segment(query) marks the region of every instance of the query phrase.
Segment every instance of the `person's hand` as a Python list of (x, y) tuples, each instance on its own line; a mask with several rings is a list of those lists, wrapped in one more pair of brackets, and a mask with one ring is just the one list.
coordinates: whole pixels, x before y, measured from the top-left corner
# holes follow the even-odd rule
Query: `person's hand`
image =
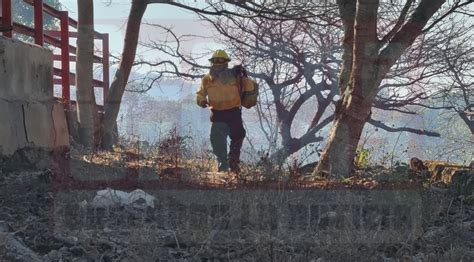
[(234, 71), (236, 76), (242, 76), (247, 77), (247, 72), (245, 68), (241, 65), (235, 65), (233, 68)]
[(203, 101), (200, 105), (202, 108), (206, 108), (208, 106), (208, 102), (207, 101)]

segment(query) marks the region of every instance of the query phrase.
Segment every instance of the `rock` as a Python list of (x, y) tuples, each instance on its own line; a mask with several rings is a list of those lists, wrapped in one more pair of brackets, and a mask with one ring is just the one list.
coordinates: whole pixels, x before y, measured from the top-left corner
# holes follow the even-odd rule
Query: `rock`
[(104, 233), (109, 233), (107, 234), (114, 232), (114, 229), (112, 229), (106, 226), (103, 230)]
[[(86, 258), (75, 258), (71, 261), (76, 262), (88, 262), (90, 261)], [(105, 260), (103, 261), (107, 261), (109, 260)]]
[(41, 172), (38, 176), (38, 181), (41, 183), (50, 183), (52, 180), (52, 176), (53, 176), (50, 169), (48, 169), (43, 172)]
[(461, 225), (460, 224), (462, 230), (473, 231), (474, 231), (474, 221), (464, 221), (466, 222), (462, 222)]
[(423, 260), (429, 262), (434, 261), (438, 261), (438, 256), (434, 253), (432, 252), (430, 253), (425, 256), (425, 260)]
[(70, 248), (69, 247), (69, 251), (75, 256), (81, 256), (87, 253), (85, 249), (83, 247), (79, 246), (74, 246)]
[(88, 204), (87, 200), (84, 200), (80, 202), (79, 205), (80, 208), (85, 209), (87, 208)]
[(423, 253), (420, 253), (416, 254), (416, 255), (412, 257), (412, 261), (415, 262), (415, 261), (417, 262), (421, 262), (425, 261), (424, 257), (425, 257)]
[(1, 220), (0, 221), (0, 232), (8, 233), (13, 232), (14, 232), (13, 228), (7, 223), (5, 221)]
[(450, 189), (454, 194), (461, 195), (472, 195), (474, 192), (474, 171), (461, 170), (454, 172), (454, 173), (451, 179), (451, 184)]
[(440, 236), (446, 235), (445, 234), (446, 229), (443, 225), (442, 227), (435, 227), (429, 228), (423, 236), (424, 239), (428, 242), (434, 242), (438, 240), (439, 240)]
[(56, 241), (60, 242), (69, 247), (74, 246), (77, 242), (78, 241), (77, 237), (66, 237), (58, 235), (54, 235), (53, 237)]
[(162, 246), (171, 247), (177, 247), (179, 242), (180, 243), (181, 243), (180, 239), (178, 239), (176, 238), (178, 237), (173, 234), (166, 234), (162, 236), (161, 235)]
[(60, 248), (59, 251), (61, 254), (65, 255), (69, 255), (70, 252), (69, 251), (67, 247), (64, 246)]
[(117, 245), (113, 242), (105, 239), (97, 239), (97, 242), (98, 246), (99, 246), (105, 250), (112, 250), (116, 249)]
[(56, 250), (51, 250), (48, 254), (48, 258), (53, 261), (57, 261), (61, 259), (61, 254)]
[(386, 262), (395, 262), (396, 260), (394, 258), (388, 257), (383, 256), (382, 258), (383, 260), (381, 261)]
[(474, 194), (472, 194), (464, 198), (463, 202), (465, 205), (469, 205), (474, 206)]
[(6, 257), (11, 260), (15, 261), (34, 262), (39, 262), (48, 261), (38, 255), (25, 245), (23, 241), (15, 236), (13, 233), (9, 233), (5, 240), (5, 245)]
[(456, 236), (460, 238), (458, 239), (462, 239), (464, 243), (473, 245), (472, 244), (474, 243), (474, 232), (471, 230), (468, 230), (460, 232), (458, 236)]

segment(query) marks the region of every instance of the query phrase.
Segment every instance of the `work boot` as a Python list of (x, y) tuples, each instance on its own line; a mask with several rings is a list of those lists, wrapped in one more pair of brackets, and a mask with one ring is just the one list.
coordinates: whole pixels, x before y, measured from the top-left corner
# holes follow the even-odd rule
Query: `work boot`
[(219, 162), (218, 165), (218, 172), (227, 172), (229, 169), (229, 165), (227, 161), (223, 162)]
[(240, 152), (243, 142), (243, 137), (242, 139), (234, 140), (231, 141), (231, 143), (229, 153), (229, 162), (231, 171), (235, 173), (239, 173), (240, 171), (239, 165), (240, 163)]

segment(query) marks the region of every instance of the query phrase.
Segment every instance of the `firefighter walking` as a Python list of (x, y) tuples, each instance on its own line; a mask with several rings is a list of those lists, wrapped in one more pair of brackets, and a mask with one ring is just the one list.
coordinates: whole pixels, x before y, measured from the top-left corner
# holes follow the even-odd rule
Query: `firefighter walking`
[[(242, 106), (249, 108), (255, 105), (258, 91), (256, 82), (247, 77), (245, 69), (241, 66), (236, 66), (230, 69), (227, 67), (230, 59), (226, 52), (222, 50), (216, 50), (209, 60), (211, 64), (210, 72), (202, 78), (200, 87), (196, 94), (196, 101), (198, 105), (204, 108), (208, 107), (211, 111), (211, 124), (210, 140), (213, 151), (217, 158), (218, 164), (218, 171), (229, 171), (239, 173), (240, 153), (246, 132), (243, 126), (241, 111)], [(227, 137), (231, 139), (229, 152), (227, 155)]]

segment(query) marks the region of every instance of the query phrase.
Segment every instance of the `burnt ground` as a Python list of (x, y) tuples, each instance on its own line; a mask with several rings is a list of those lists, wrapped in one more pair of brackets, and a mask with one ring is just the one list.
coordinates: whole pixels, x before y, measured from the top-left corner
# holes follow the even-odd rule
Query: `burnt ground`
[[(323, 241), (308, 243), (286, 241), (263, 234), (258, 237), (259, 241), (211, 241), (197, 242), (181, 237), (178, 232), (163, 230), (144, 241), (137, 241), (133, 221), (135, 212), (120, 208), (113, 216), (130, 217), (126, 222), (118, 222), (121, 229), (130, 227), (130, 231), (101, 228), (93, 230), (86, 228), (78, 231), (55, 230), (57, 219), (54, 210), (58, 189), (55, 182), (63, 164), (55, 157), (51, 158), (49, 153), (32, 150), (1, 159), (0, 184), (0, 261), (257, 261), (435, 261), (474, 261), (474, 196), (472, 192), (472, 171), (467, 173), (468, 181), (461, 185), (417, 182), (415, 187), (408, 182), (409, 187), (418, 189), (422, 198), (422, 231), (411, 239), (385, 243), (334, 243)], [(250, 185), (264, 186), (265, 182), (258, 178), (255, 183), (249, 183), (250, 178), (244, 179), (226, 175), (210, 173), (192, 178), (192, 172), (205, 172), (196, 168), (190, 171), (182, 167), (178, 168), (170, 163), (157, 163), (156, 159), (142, 161), (146, 167), (137, 172), (130, 161), (122, 161), (126, 156), (98, 157), (95, 161), (89, 156), (72, 151), (69, 163), (77, 174), (106, 174), (113, 172), (118, 179), (129, 176), (142, 175), (168, 184), (195, 185), (211, 184), (230, 187)], [(310, 185), (314, 188), (338, 188), (376, 190), (383, 185), (393, 187), (402, 184), (392, 171), (374, 168), (360, 173), (354, 178), (343, 181), (330, 181), (322, 178), (308, 183), (287, 180), (283, 183), (288, 190)], [(150, 226), (154, 223), (159, 225), (159, 221), (140, 220), (141, 226)], [(274, 181), (266, 185), (283, 185)], [(302, 181), (305, 176), (296, 174)], [(127, 159), (137, 160), (133, 156)], [(254, 178), (259, 176), (246, 174)]]

